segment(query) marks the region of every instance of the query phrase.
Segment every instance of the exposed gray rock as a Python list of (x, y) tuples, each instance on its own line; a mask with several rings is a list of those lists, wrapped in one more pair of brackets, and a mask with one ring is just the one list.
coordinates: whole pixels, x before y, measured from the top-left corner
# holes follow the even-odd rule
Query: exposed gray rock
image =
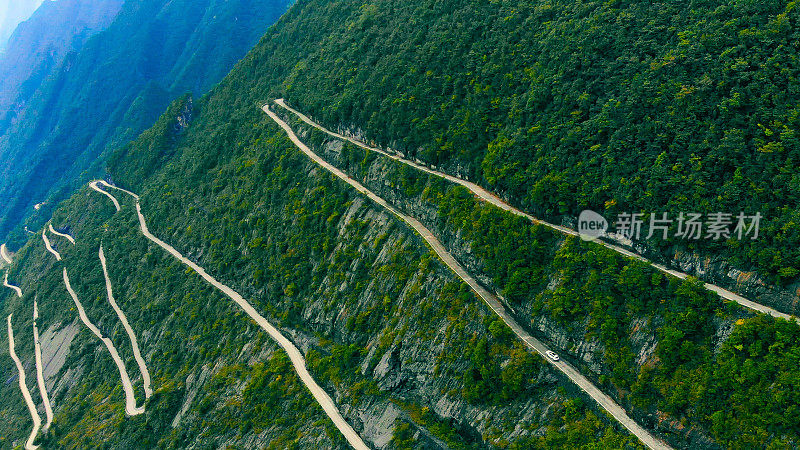
[(401, 409), (392, 403), (380, 403), (372, 406), (358, 413), (363, 426), (361, 437), (370, 442), (377, 448), (383, 449), (388, 447), (391, 439), (396, 420), (403, 414)]
[(40, 336), (40, 343), (42, 352), (43, 370), (43, 374), (49, 390), (55, 384), (56, 378), (64, 365), (71, 345), (73, 340), (78, 333), (80, 329), (76, 319), (65, 326), (61, 324), (55, 324), (47, 328)]

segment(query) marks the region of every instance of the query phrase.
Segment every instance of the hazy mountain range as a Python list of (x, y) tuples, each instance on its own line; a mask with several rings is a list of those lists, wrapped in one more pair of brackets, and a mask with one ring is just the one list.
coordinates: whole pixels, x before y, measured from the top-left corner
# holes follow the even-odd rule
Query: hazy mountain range
[(36, 211), (32, 206), (43, 203), (42, 215), (31, 218), (35, 221), (43, 218), (46, 210), (72, 190), (84, 172), (91, 167), (103, 151), (131, 139), (152, 123), (160, 111), (173, 99), (186, 92), (201, 95), (223, 77), (289, 5), (285, 0), (122, 1), (112, 0), (66, 0), (44, 4), (12, 37), (12, 44), (0, 65), (7, 74), (0, 101), (0, 158), (4, 163), (0, 170), (0, 236), (16, 229), (14, 240), (23, 237), (22, 227), (24, 220)]
[(7, 41), (19, 23), (27, 19), (41, 4), (43, 0), (2, 0), (0, 3), (0, 53), (5, 50)]

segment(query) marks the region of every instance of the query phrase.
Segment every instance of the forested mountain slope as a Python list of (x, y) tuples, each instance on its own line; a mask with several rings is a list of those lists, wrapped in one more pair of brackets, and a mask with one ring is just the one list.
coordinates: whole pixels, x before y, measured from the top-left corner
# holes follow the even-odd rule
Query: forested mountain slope
[[(390, 0), (365, 3), (352, 27), (333, 30), (324, 48), (304, 60), (286, 82), (288, 100), (326, 124), (361, 131), (367, 138), (465, 176), (512, 199), (519, 206), (544, 219), (574, 221), (580, 211), (589, 207), (613, 222), (619, 213), (668, 213), (675, 220), (680, 212), (763, 214), (759, 240), (652, 238), (645, 242), (667, 260), (698, 250), (702, 256), (721, 256), (738, 270), (757, 270), (767, 283), (787, 286), (792, 299), (775, 299), (782, 309), (797, 312), (800, 265), (800, 150), (796, 136), (798, 127), (800, 14), (794, 1), (747, 2), (505, 2), (421, 1), (402, 6)], [(730, 268), (684, 257), (685, 268), (699, 274), (719, 270), (723, 279)]]
[[(243, 295), (304, 352), (310, 370), (364, 440), (376, 448), (626, 448), (639, 444), (540, 357), (527, 351), (481, 301), (446, 268), (411, 229), (302, 156), (259, 107), (279, 96), (335, 127), (340, 125), (497, 188), (503, 177), (486, 178), (490, 150), (517, 118), (512, 112), (531, 91), (561, 88), (539, 105), (530, 99), (530, 116), (554, 112), (553, 120), (524, 130), (566, 140), (573, 124), (557, 114), (571, 62), (544, 52), (547, 33), (561, 34), (550, 43), (592, 38), (574, 45), (586, 76), (572, 72), (572, 85), (603, 80), (619, 71), (592, 73), (611, 59), (622, 68), (633, 60), (610, 56), (594, 44), (603, 36), (621, 41), (618, 51), (635, 52), (628, 35), (650, 30), (655, 50), (680, 27), (701, 28), (702, 17), (746, 12), (753, 25), (782, 20), (747, 2), (732, 7), (703, 3), (682, 6), (613, 2), (558, 5), (541, 2), (374, 2), (365, 4), (308, 0), (295, 4), (235, 69), (203, 98), (183, 97), (170, 106), (155, 126), (105, 160), (109, 179), (139, 194), (150, 231)], [(502, 295), (520, 323), (555, 349), (622, 405), (637, 422), (676, 448), (791, 448), (799, 444), (800, 325), (767, 317), (722, 301), (695, 280), (680, 281), (597, 245), (566, 237), (479, 201), (463, 189), (329, 137), (283, 112), (283, 116), (320, 155), (428, 226), (456, 258), (488, 288)], [(67, 358), (47, 376), (57, 420), (42, 440), (47, 447), (82, 447), (104, 443), (116, 448), (229, 446), (286, 448), (343, 447), (343, 440), (298, 381), (285, 356), (235, 305), (141, 236), (132, 199), (120, 196), (120, 212), (102, 194), (83, 187), (53, 213), (53, 225), (76, 236), (77, 245), (56, 242), (64, 261), (58, 263), (37, 234), (26, 241), (8, 271), (25, 295), (3, 290), (3, 315), (13, 314), (19, 354), (32, 371), (32, 298), (38, 299), (47, 360), (66, 346)], [(75, 275), (78, 294), (133, 368), (136, 362), (107, 300), (96, 251), (102, 242), (120, 306), (125, 309), (152, 373), (154, 393), (141, 416), (125, 418), (119, 376), (108, 356), (77, 320), (58, 274), (62, 264)], [(15, 383), (0, 385), (0, 435), (21, 443), (30, 421)], [(581, 146), (552, 147), (546, 155), (565, 170), (579, 168)], [(501, 67), (524, 63), (531, 74), (561, 68), (557, 75), (516, 85)], [(505, 172), (529, 188), (539, 181), (523, 156)], [(0, 376), (13, 380), (15, 370), (3, 344), (0, 348)], [(616, 169), (648, 171), (652, 165), (629, 163)], [(601, 175), (588, 172), (580, 180), (606, 182)], [(634, 90), (649, 84), (616, 80)], [(134, 376), (137, 397), (142, 399), (142, 381)], [(699, 168), (678, 172), (687, 177), (698, 176)], [(567, 200), (565, 214), (582, 200)], [(673, 118), (690, 107), (671, 109)]]
[[(348, 419), (371, 445), (395, 448), (483, 448), (491, 444), (525, 447), (579, 446), (600, 442), (612, 448), (636, 444), (559, 374), (512, 339), (509, 331), (400, 223), (310, 164), (276, 129), (259, 120), (235, 133), (244, 147), (218, 175), (229, 183), (202, 215), (216, 226), (184, 222), (146, 199), (143, 208), (152, 232), (166, 239), (246, 297), (305, 352), (311, 372), (335, 398)], [(119, 213), (107, 198), (85, 187), (58, 210), (52, 221), (60, 228), (67, 226), (77, 242), (54, 241), (65, 262), (59, 263), (36, 236), (15, 256), (9, 273), (26, 294), (5, 297), (4, 312), (13, 312), (19, 353), (32, 369), (31, 299), (38, 298), (46, 362), (61, 350), (68, 354), (47, 375), (56, 414), (54, 425), (41, 441), (47, 448), (92, 446), (104, 443), (114, 448), (192, 447), (345, 448), (341, 438), (299, 382), (284, 353), (230, 301), (140, 235), (132, 200), (121, 195)], [(112, 338), (130, 367), (136, 367), (124, 333), (105, 297), (96, 248), (103, 244), (116, 296), (135, 331), (152, 374), (154, 392), (141, 416), (125, 418), (118, 373), (95, 339), (77, 321), (59, 274), (64, 264), (90, 317)], [(16, 385), (4, 385), (0, 429), (10, 442), (19, 441), (28, 433), (18, 426), (28, 422)], [(137, 144), (146, 146), (174, 132), (185, 105), (178, 103)], [(244, 211), (253, 229), (228, 233), (204, 249), (217, 226), (238, 226)], [(462, 376), (465, 369), (478, 373), (484, 365), (488, 383), (477, 390)], [(197, 156), (193, 151), (175, 159), (173, 169), (182, 170)], [(0, 369), (8, 378), (15, 370), (1, 348)], [(174, 187), (168, 197), (184, 196), (199, 186)], [(433, 411), (439, 404), (454, 411), (447, 419)], [(137, 398), (142, 399), (141, 380), (133, 375)], [(199, 234), (176, 236), (168, 230), (193, 230)], [(141, 166), (124, 164), (126, 174)], [(212, 129), (199, 126), (197, 138)], [(231, 204), (241, 205), (238, 213), (227, 209)]]
[[(631, 409), (638, 422), (667, 434), (672, 445), (691, 448), (717, 448), (745, 442), (754, 447), (786, 439), (795, 440), (790, 431), (797, 422), (791, 400), (784, 396), (797, 385), (799, 372), (791, 366), (797, 361), (800, 328), (795, 321), (776, 320), (727, 304), (696, 281), (666, 277), (657, 269), (638, 260), (628, 259), (600, 245), (583, 243), (548, 227), (532, 224), (523, 218), (479, 201), (466, 189), (352, 145), (310, 128), (287, 112), (294, 125), (325, 158), (425, 223), (463, 264), (480, 277), (481, 282), (506, 296), (506, 306), (534, 331), (581, 365), (586, 373), (597, 377), (598, 385)], [(483, 380), (477, 379), (471, 384), (481, 386)]]
[[(83, 171), (96, 172), (92, 165), (103, 151), (125, 143), (153, 124), (159, 113), (174, 99), (187, 92), (202, 94), (222, 78), (290, 4), (289, 0), (181, 1), (146, 0), (125, 2), (112, 23), (102, 32), (90, 39), (76, 52), (70, 54), (46, 75), (46, 79), (19, 111), (12, 110), (0, 138), (0, 157), (5, 163), (0, 170), (0, 236), (15, 230), (11, 242), (14, 248), (23, 236), (21, 222), (34, 213), (30, 226), (38, 228), (58, 200), (64, 198), (87, 178)], [(47, 202), (38, 216), (32, 208), (33, 204)]]
[[(148, 195), (141, 201), (152, 232), (168, 241), (242, 293), (305, 351), (310, 370), (333, 395), (348, 418), (371, 445), (398, 448), (479, 448), (494, 445), (529, 447), (578, 446), (600, 442), (609, 447), (637, 445), (558, 373), (526, 351), (458, 280), (439, 263), (415, 235), (351, 190), (314, 168), (254, 106), (281, 81), (294, 56), (318, 44), (323, 29), (336, 25), (349, 5), (332, 4), (294, 9), (246, 62), (206, 99), (193, 102), (192, 123), (187, 129), (189, 97), (173, 105), (156, 125), (112, 161), (119, 179), (138, 178), (130, 187)], [(108, 356), (77, 320), (59, 276), (60, 264), (36, 236), (17, 253), (10, 268), (11, 280), (23, 287), (24, 297), (4, 296), (4, 311), (13, 312), (19, 352), (31, 369), (30, 297), (39, 298), (45, 361), (60, 349), (69, 356), (47, 376), (57, 421), (42, 441), (47, 447), (79, 447), (103, 442), (119, 449), (201, 445), (286, 448), (342, 447), (341, 438), (305, 393), (282, 353), (229, 302), (140, 236), (131, 200), (121, 196), (123, 207), (118, 214), (107, 198), (85, 187), (55, 212), (52, 224), (76, 237), (75, 247), (63, 240), (54, 241), (86, 310), (114, 340), (130, 367), (135, 365), (123, 331), (103, 297), (103, 277), (95, 254), (102, 241), (119, 305), (126, 310), (152, 374), (154, 393), (143, 416), (124, 418), (119, 378)], [(28, 419), (15, 384), (3, 385), (2, 435), (17, 443), (26, 436)], [(146, 181), (161, 185), (162, 176), (177, 182), (166, 196), (199, 203), (184, 223), (178, 208), (152, 201), (155, 191), (138, 183)], [(205, 158), (222, 158), (214, 176), (204, 167), (201, 185), (187, 185), (163, 171), (167, 168), (188, 174)], [(478, 374), (483, 366), (488, 385), (477, 392), (462, 376), (465, 369)], [(13, 367), (1, 346), (2, 373), (12, 376)], [(438, 404), (454, 411), (447, 418), (434, 411)], [(238, 229), (245, 213), (249, 230)], [(141, 399), (141, 379), (132, 378)], [(244, 120), (231, 120), (231, 112)]]

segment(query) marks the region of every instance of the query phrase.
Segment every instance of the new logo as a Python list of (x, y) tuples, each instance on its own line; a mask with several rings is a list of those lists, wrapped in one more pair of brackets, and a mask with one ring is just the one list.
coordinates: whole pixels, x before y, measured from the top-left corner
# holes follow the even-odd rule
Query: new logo
[(608, 228), (608, 222), (602, 215), (590, 210), (585, 210), (580, 213), (578, 221), (578, 232), (581, 239), (585, 241), (594, 241), (604, 234)]

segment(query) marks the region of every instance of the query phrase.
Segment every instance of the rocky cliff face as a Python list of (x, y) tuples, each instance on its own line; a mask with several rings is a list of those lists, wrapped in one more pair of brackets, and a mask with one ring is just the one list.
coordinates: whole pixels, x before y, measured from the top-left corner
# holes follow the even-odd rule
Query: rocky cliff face
[(789, 284), (785, 287), (772, 285), (756, 272), (741, 270), (720, 257), (706, 256), (686, 251), (682, 249), (674, 249), (671, 253), (669, 262), (671, 266), (705, 281), (718, 285), (741, 295), (758, 303), (766, 305), (786, 313), (796, 315), (800, 314), (800, 281)]
[[(398, 166), (384, 158), (377, 158), (370, 163), (343, 152), (343, 141), (328, 138), (295, 119), (292, 124), (305, 143), (310, 143), (320, 155), (363, 183), (369, 188), (421, 221), (440, 239), (461, 264), (483, 284), (497, 293), (503, 291), (487, 273), (484, 261), (476, 256), (471, 247), (471, 242), (465, 239), (459, 231), (454, 231), (442, 225), (436, 203), (423, 200), (421, 196), (409, 196), (402, 194), (404, 188), (396, 184), (388, 174), (396, 172)], [(548, 314), (534, 309), (532, 303), (511, 304), (506, 301), (507, 308), (533, 333), (578, 365), (600, 385), (611, 375), (611, 370), (605, 357), (606, 349), (595, 333), (589, 333), (589, 319), (568, 324), (556, 320)], [(617, 391), (606, 385), (606, 392), (628, 408), (639, 422), (668, 436), (680, 445), (687, 445), (693, 448), (719, 448), (707, 433), (697, 427), (687, 427), (663, 414), (655, 408), (643, 409), (634, 408), (626, 399), (628, 393)], [(656, 331), (664, 322), (660, 316), (640, 316), (632, 319), (627, 328), (626, 338), (634, 357), (634, 366), (630, 368), (633, 374), (658, 361), (655, 351), (659, 341)], [(738, 316), (716, 318), (713, 324), (715, 335), (713, 346), (716, 351), (730, 333)], [(552, 274), (547, 290), (554, 290), (559, 283), (558, 277)], [(561, 247), (564, 243), (563, 239), (556, 242), (556, 247)], [(285, 119), (294, 120), (288, 114)]]
[[(317, 336), (343, 343), (365, 342), (361, 354), (352, 364), (360, 375), (358, 379), (374, 384), (378, 392), (359, 401), (353, 399), (352, 385), (329, 383), (337, 401), (345, 404), (346, 415), (377, 448), (392, 448), (390, 442), (397, 422), (413, 423), (418, 448), (448, 448), (448, 444), (433, 434), (426, 426), (411, 419), (415, 405), (426, 408), (431, 416), (445, 421), (480, 444), (486, 439), (486, 444), (528, 436), (532, 430), (526, 430), (517, 424), (535, 425), (546, 421), (551, 404), (567, 401), (557, 388), (566, 384), (564, 378), (548, 366), (542, 364), (529, 382), (537, 388), (511, 401), (495, 404), (471, 404), (462, 397), (462, 374), (469, 367), (470, 339), (490, 336), (483, 324), (493, 316), (474, 295), (457, 309), (447, 303), (453, 299), (441, 295), (446, 283), (453, 283), (454, 276), (446, 267), (434, 261), (432, 271), (415, 274), (399, 285), (392, 277), (371, 279), (363, 289), (350, 277), (362, 267), (386, 267), (395, 255), (418, 250), (422, 245), (416, 236), (385, 213), (357, 198), (342, 216), (339, 229), (343, 236), (348, 234), (348, 223), (368, 223), (369, 227), (355, 253), (367, 256), (354, 258), (343, 281), (331, 274), (322, 281), (319, 294), (307, 298), (298, 326)], [(379, 308), (389, 300), (382, 295), (387, 289), (398, 293), (391, 301), (402, 306), (383, 313), (384, 327), (372, 315), (368, 320), (371, 326), (379, 326), (364, 337), (364, 328), (347, 324)], [(325, 306), (337, 292), (360, 292), (357, 300), (338, 305), (334, 310)], [(317, 338), (295, 334), (295, 339), (300, 339), (301, 348), (325, 351)], [(509, 417), (514, 417), (518, 423), (499, 425)], [(377, 248), (369, 248), (380, 237), (385, 241)], [(509, 363), (509, 355), (497, 362), (503, 366)]]
[[(167, 191), (187, 207), (178, 215), (163, 212), (168, 204), (144, 199), (143, 210), (152, 232), (173, 245), (248, 299), (300, 347), (315, 378), (335, 400), (346, 418), (373, 448), (477, 448), (527, 443), (563, 428), (565, 414), (578, 414), (567, 426), (590, 419), (587, 440), (605, 439), (621, 431), (559, 373), (516, 343), (477, 297), (431, 254), (420, 238), (386, 212), (334, 182), (286, 142), (287, 155), (263, 156), (276, 167), (247, 166), (248, 154), (234, 167), (266, 170), (276, 175), (291, 168), (289, 181), (270, 180), (260, 186), (230, 184), (213, 197), (220, 204), (205, 204), (209, 196), (183, 197), (179, 185)], [(32, 238), (16, 255), (10, 271), (26, 293), (22, 299), (6, 295), (3, 309), (14, 314), (20, 352), (32, 380), (31, 298), (38, 295), (45, 356), (51, 365), (46, 376), (58, 423), (41, 441), (48, 447), (101, 445), (104, 441), (118, 448), (160, 447), (203, 448), (209, 446), (347, 448), (340, 435), (333, 429), (274, 343), (229, 300), (141, 236), (131, 200), (121, 195), (122, 211), (117, 213), (106, 197), (85, 188), (58, 210), (53, 223), (70, 229), (78, 243), (74, 246), (54, 236), (54, 244), (65, 260), (61, 263), (45, 251), (41, 238)], [(63, 263), (90, 317), (109, 334), (126, 362), (140, 403), (143, 397), (141, 381), (124, 331), (107, 303), (96, 250), (103, 243), (118, 303), (126, 311), (152, 373), (154, 393), (143, 416), (124, 418), (119, 378), (104, 347), (75, 318), (76, 313), (59, 277)], [(22, 403), (10, 360), (0, 346), (0, 378), (8, 381), (0, 387), (0, 434), (9, 437), (4, 443), (20, 442), (27, 431), (14, 425), (31, 421)], [(225, 212), (233, 203), (249, 211), (249, 218), (237, 226), (237, 231), (207, 240), (209, 217), (227, 221)], [(464, 375), (471, 370), (486, 373), (485, 390), (472, 393)], [(243, 183), (262, 182), (241, 173)]]
[[(681, 246), (672, 246), (666, 251), (659, 251), (646, 243), (638, 241), (634, 243), (627, 239), (619, 239), (609, 235), (606, 240), (643, 255), (652, 260), (688, 274), (706, 282), (717, 285), (758, 303), (768, 306), (785, 313), (797, 315), (800, 311), (800, 279), (785, 286), (778, 286), (770, 282), (763, 276), (755, 271), (749, 271), (735, 266), (720, 256), (701, 254), (687, 249)], [(576, 222), (574, 218), (565, 218), (561, 224), (576, 230)]]
[[(701, 254), (688, 250), (682, 246), (672, 246), (665, 251), (659, 250), (643, 242), (617, 239), (613, 236), (606, 236), (606, 240), (639, 253), (652, 260), (681, 271), (709, 283), (715, 284), (756, 302), (789, 314), (800, 315), (800, 278), (791, 283), (781, 286), (776, 285), (758, 272), (737, 267), (721, 257), (707, 254)], [(440, 169), (466, 180), (471, 180), (472, 174), (468, 167), (461, 161), (455, 159), (447, 161)], [(336, 131), (356, 138), (373, 146), (379, 146), (377, 142), (372, 141), (363, 131), (354, 126), (340, 126)], [(544, 218), (557, 221), (561, 225), (577, 230), (576, 217)], [(496, 192), (501, 198), (512, 203), (519, 203), (502, 192)], [(405, 156), (407, 152), (389, 147), (389, 151)], [(416, 162), (429, 165), (422, 161), (418, 160)], [(430, 167), (437, 169), (436, 165)]]

